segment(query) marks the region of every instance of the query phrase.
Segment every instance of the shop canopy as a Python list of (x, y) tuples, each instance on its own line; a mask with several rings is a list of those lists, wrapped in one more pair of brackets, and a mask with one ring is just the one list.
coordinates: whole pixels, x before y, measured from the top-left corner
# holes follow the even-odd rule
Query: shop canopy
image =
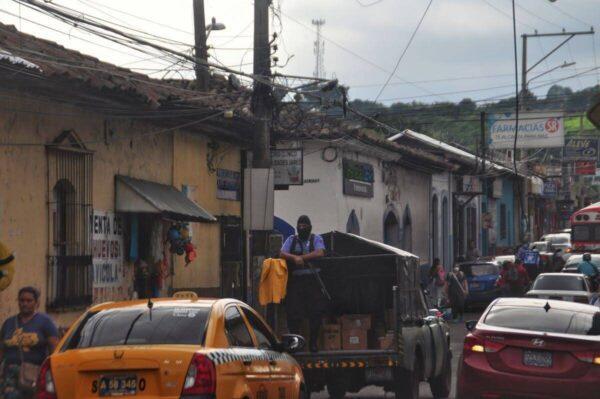
[(159, 214), (168, 219), (186, 222), (213, 222), (217, 219), (204, 209), (190, 199), (183, 193), (172, 186), (125, 176), (116, 176), (116, 212), (129, 212)]

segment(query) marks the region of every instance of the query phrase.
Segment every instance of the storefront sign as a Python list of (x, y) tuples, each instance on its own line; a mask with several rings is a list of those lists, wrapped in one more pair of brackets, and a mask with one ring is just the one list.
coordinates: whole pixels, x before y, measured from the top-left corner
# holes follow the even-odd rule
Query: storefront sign
[(545, 197), (549, 198), (553, 198), (557, 196), (558, 192), (558, 186), (556, 181), (552, 180), (545, 180), (543, 186), (543, 191), (542, 195)]
[(551, 177), (555, 177), (562, 176), (563, 171), (562, 169), (562, 165), (547, 165), (546, 168), (546, 176)]
[(276, 186), (303, 185), (303, 149), (275, 149), (271, 151), (272, 163), (272, 167), (274, 170), (274, 183)]
[(343, 161), (343, 193), (347, 195), (371, 198), (373, 197), (374, 170), (372, 165), (366, 163), (362, 163), (345, 159)]
[(596, 161), (598, 158), (598, 139), (576, 138), (570, 138), (566, 140), (564, 151), (564, 160), (581, 161), (587, 160), (592, 161)]
[(240, 172), (223, 169), (217, 169), (217, 198), (227, 200), (240, 201), (241, 197), (241, 174)]
[[(559, 113), (548, 114), (532, 113), (520, 113), (517, 141), (517, 148), (521, 149), (528, 148), (539, 148), (560, 147), (564, 147), (564, 119), (563, 114)], [(505, 113), (503, 114), (489, 114), (487, 122), (487, 127), (490, 134), (490, 142), (489, 148), (494, 149), (512, 149), (514, 145), (516, 125), (516, 119), (514, 113)]]
[(576, 162), (575, 163), (575, 174), (578, 175), (595, 175), (596, 173), (596, 161), (578, 161)]
[(91, 223), (92, 235), (93, 273), (93, 288), (114, 288), (118, 287), (122, 284), (124, 276), (123, 269), (123, 229), (122, 222), (120, 217), (111, 212), (94, 210)]

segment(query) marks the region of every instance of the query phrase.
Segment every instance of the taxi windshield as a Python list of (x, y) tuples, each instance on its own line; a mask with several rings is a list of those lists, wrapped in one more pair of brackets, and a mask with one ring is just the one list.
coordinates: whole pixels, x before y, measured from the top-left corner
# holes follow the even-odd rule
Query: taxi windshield
[(101, 311), (85, 319), (80, 327), (81, 335), (76, 348), (85, 348), (120, 345), (157, 345), (166, 344), (201, 345), (210, 311), (210, 307), (156, 307), (151, 310), (147, 308), (121, 309), (113, 309)]

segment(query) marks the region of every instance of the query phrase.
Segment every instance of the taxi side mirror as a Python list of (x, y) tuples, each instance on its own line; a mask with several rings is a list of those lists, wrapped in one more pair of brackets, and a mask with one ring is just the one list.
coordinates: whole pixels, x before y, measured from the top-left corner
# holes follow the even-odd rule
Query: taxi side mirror
[(282, 335), (281, 344), (281, 348), (280, 346), (281, 351), (286, 352), (292, 354), (300, 351), (304, 348), (306, 344), (306, 340), (302, 336), (293, 334), (286, 334)]

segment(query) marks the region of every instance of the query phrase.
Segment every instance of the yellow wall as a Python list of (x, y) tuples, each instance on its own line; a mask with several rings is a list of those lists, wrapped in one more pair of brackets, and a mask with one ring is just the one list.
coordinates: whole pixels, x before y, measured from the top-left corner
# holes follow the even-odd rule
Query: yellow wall
[[(174, 137), (174, 186), (180, 189), (182, 185), (188, 185), (190, 190), (189, 197), (209, 212), (215, 216), (224, 215), (241, 216), (241, 203), (237, 201), (230, 201), (217, 199), (217, 176), (216, 171), (209, 171), (207, 164), (211, 163), (212, 169), (225, 169), (240, 171), (240, 149), (237, 145), (219, 142), (216, 149), (208, 149), (211, 140), (203, 136), (191, 134), (179, 134)], [(173, 288), (215, 288), (220, 286), (220, 225), (216, 223), (193, 223), (192, 227), (193, 233), (193, 242), (197, 249), (198, 258), (186, 267), (181, 257), (177, 257), (175, 264), (175, 274), (173, 278)], [(207, 160), (207, 156), (210, 152), (212, 162)]]
[[(216, 175), (207, 173), (206, 161), (207, 139), (197, 135), (178, 133), (152, 135), (148, 133), (165, 129), (141, 122), (122, 120), (109, 120), (108, 127), (111, 133), (106, 144), (104, 118), (98, 114), (72, 106), (42, 102), (26, 98), (20, 93), (9, 93), (11, 98), (0, 98), (0, 143), (48, 143), (65, 130), (74, 130), (93, 152), (93, 209), (108, 211), (114, 210), (114, 176), (120, 174), (172, 185), (180, 189), (183, 183), (196, 188), (191, 197), (213, 214), (240, 215), (240, 202), (216, 200)], [(16, 276), (11, 286), (0, 294), (0, 322), (17, 311), (16, 294), (19, 287), (33, 285), (42, 290), (42, 311), (45, 307), (47, 258), (49, 245), (48, 200), (48, 177), (46, 151), (44, 145), (0, 146), (0, 239), (16, 252), (18, 263)], [(189, 287), (214, 287), (219, 285), (219, 224), (194, 224), (194, 240), (198, 248), (198, 259), (185, 268), (181, 263), (182, 257), (177, 257), (175, 285)], [(224, 153), (222, 159), (216, 161), (217, 166), (240, 171), (239, 146)], [(55, 315), (60, 324), (68, 324), (79, 312)], [(128, 273), (126, 292), (131, 292), (132, 265), (126, 265)], [(139, 135), (136, 139), (119, 140), (130, 135)], [(228, 148), (226, 144), (221, 144), (221, 150)], [(27, 112), (13, 112), (20, 109)]]

